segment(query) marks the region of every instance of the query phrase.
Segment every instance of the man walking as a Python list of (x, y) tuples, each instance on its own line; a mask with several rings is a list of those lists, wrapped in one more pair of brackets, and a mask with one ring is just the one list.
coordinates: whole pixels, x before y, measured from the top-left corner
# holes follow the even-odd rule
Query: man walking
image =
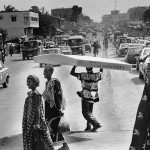
[[(81, 82), (82, 86), (82, 91), (80, 92), (79, 90), (77, 93), (82, 100), (82, 113), (84, 117), (87, 121), (87, 126), (85, 130), (86, 131), (90, 131), (94, 132), (102, 126), (100, 124), (94, 116), (93, 113), (93, 107), (94, 103), (98, 102), (99, 101), (98, 90), (98, 81), (102, 80), (101, 79), (101, 74), (103, 71), (102, 67), (99, 72), (94, 73), (92, 67), (86, 67), (86, 72), (77, 73), (75, 72), (76, 66), (73, 66), (73, 67), (70, 73), (73, 76), (77, 77)], [(92, 124), (93, 128), (91, 130), (91, 126)]]

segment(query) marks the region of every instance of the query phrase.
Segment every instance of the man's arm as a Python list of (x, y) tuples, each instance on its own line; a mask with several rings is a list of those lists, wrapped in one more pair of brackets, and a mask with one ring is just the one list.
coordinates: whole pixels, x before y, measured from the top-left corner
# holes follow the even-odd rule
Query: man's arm
[(78, 77), (78, 73), (75, 72), (76, 66), (73, 66), (73, 67), (70, 73), (72, 76)]

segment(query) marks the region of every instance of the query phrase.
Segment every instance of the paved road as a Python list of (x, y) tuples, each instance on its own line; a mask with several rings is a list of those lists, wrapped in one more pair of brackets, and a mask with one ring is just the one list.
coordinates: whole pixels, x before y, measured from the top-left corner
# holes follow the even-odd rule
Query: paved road
[[(81, 102), (77, 95), (76, 96), (76, 91), (82, 89), (79, 81), (69, 75), (71, 67), (67, 66), (62, 66), (60, 67), (55, 67), (54, 76), (59, 78), (62, 82), (65, 98), (66, 96), (67, 104), (66, 117), (71, 126), (71, 133), (66, 134), (66, 138), (70, 146), (71, 150), (121, 150), (127, 150), (129, 146), (131, 140), (132, 130), (134, 124), (135, 116), (138, 104), (140, 100), (143, 88), (144, 82), (138, 78), (138, 73), (134, 68), (132, 72), (123, 71), (109, 70), (104, 70), (103, 79), (99, 84), (100, 103), (95, 104), (94, 111), (95, 116), (101, 121), (102, 127), (99, 131), (95, 133), (87, 132), (83, 132), (86, 123), (81, 113)], [(12, 74), (11, 81), (8, 89), (0, 88), (1, 101), (0, 112), (1, 113), (0, 120), (0, 137), (3, 137), (0, 141), (0, 149), (5, 150), (17, 150), (22, 149), (21, 125), (23, 106), (25, 97), (28, 90), (26, 86), (26, 78), (28, 74), (35, 74), (40, 77), (41, 83), (39, 90), (41, 93), (44, 88), (45, 80), (43, 77), (43, 68), (39, 68), (38, 64), (34, 64), (33, 60), (26, 61), (22, 61), (21, 57), (17, 56), (13, 56), (15, 57), (7, 59), (6, 65), (8, 65)], [(99, 56), (105, 56), (123, 61), (124, 57), (118, 58), (115, 53), (115, 49), (110, 45), (107, 53), (101, 49)], [(80, 67), (76, 70), (80, 72), (84, 70), (84, 68)], [(60, 147), (61, 146), (56, 146), (56, 149)], [(10, 136), (12, 137), (5, 137)]]

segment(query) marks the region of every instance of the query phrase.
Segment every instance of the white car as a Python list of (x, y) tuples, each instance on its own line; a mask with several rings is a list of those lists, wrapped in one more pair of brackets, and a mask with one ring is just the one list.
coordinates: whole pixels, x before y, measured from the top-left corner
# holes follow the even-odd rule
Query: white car
[(144, 78), (145, 80), (145, 75), (146, 71), (145, 73), (145, 68), (147, 64), (147, 60), (145, 58), (150, 55), (150, 47), (146, 47), (141, 51), (139, 59), (139, 78)]
[[(57, 55), (61, 54), (61, 49), (56, 47), (57, 48), (53, 48), (43, 49), (43, 55), (50, 54), (59, 54)], [(41, 68), (43, 65), (46, 65), (41, 63), (39, 64)]]

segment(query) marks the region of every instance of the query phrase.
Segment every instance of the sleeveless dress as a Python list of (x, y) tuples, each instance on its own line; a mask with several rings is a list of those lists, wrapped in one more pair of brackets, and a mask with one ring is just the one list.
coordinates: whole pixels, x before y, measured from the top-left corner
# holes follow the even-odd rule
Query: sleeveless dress
[[(25, 100), (23, 116), (22, 126), (23, 132), (23, 146), (24, 150), (33, 150), (33, 142), (36, 137), (34, 137), (34, 130), (35, 132), (34, 125), (36, 124), (37, 118), (36, 114), (36, 110), (35, 110), (38, 99), (36, 99), (37, 96), (40, 97), (42, 96), (41, 95), (37, 90), (33, 92), (32, 91), (28, 92), (28, 96)], [(45, 144), (46, 145), (51, 149), (52, 147), (52, 143), (53, 143), (50, 136), (49, 130), (46, 123), (43, 108), (42, 101), (41, 97), (40, 99), (40, 103), (39, 101), (40, 107), (39, 105), (40, 115), (40, 123), (41, 139), (42, 137)]]

